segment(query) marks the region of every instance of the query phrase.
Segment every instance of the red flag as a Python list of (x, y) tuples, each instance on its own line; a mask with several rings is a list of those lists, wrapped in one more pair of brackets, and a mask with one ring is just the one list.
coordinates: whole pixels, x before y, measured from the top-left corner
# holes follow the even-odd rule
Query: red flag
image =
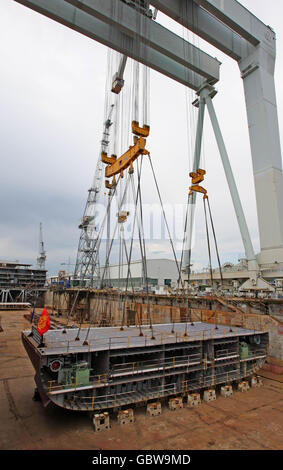
[(43, 309), (45, 310), (43, 310), (38, 323), (37, 328), (38, 333), (42, 336), (45, 333), (50, 329), (50, 320), (48, 312), (46, 308)]

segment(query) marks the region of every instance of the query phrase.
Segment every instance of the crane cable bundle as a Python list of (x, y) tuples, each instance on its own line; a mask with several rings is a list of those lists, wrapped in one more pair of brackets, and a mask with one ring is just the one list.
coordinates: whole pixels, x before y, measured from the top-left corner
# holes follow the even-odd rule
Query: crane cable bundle
[[(119, 238), (118, 255), (119, 260), (118, 291), (118, 299), (121, 300), (121, 291), (123, 274), (122, 270), (124, 258), (126, 260), (127, 274), (124, 286), (127, 293), (129, 283), (134, 293), (134, 286), (131, 274), (131, 263), (134, 247), (134, 236), (136, 232), (142, 261), (143, 283), (145, 287), (147, 302), (147, 316), (154, 340), (149, 298), (149, 287), (147, 271), (147, 262), (144, 229), (141, 181), (144, 157), (149, 161), (169, 238), (179, 276), (179, 282), (183, 283), (180, 266), (177, 260), (176, 254), (152, 162), (146, 140), (150, 133), (149, 112), (149, 69), (142, 65), (113, 51), (109, 51), (105, 101), (104, 122), (109, 124), (102, 143), (101, 160), (105, 165), (106, 186), (108, 190), (105, 214), (100, 224), (97, 235), (91, 248), (88, 260), (84, 267), (83, 280), (88, 274), (91, 264), (101, 264), (99, 260), (105, 253), (105, 264), (99, 271), (99, 288), (110, 287), (110, 254), (115, 245), (114, 241), (118, 231)], [(134, 203), (130, 248), (127, 248), (123, 228), (130, 214), (126, 208), (131, 198)], [(145, 23), (141, 15), (137, 15), (137, 25), (136, 32), (137, 38), (142, 33), (146, 38)], [(115, 199), (117, 200), (116, 222), (111, 236), (111, 210)], [(95, 306), (96, 318), (102, 313), (103, 305), (102, 298), (98, 294)], [(125, 315), (126, 301), (124, 301), (121, 328), (123, 329), (125, 322)], [(142, 314), (140, 310), (139, 327), (142, 336)], [(144, 48), (144, 55), (147, 51), (143, 42), (138, 42), (140, 48)], [(112, 109), (111, 120), (107, 117)], [(124, 75), (130, 76), (129, 80), (124, 79)], [(104, 234), (105, 229), (107, 233), (105, 244)]]

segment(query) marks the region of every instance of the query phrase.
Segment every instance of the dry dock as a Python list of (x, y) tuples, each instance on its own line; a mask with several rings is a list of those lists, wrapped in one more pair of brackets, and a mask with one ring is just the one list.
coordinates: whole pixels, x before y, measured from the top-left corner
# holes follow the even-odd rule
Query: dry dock
[(99, 433), (94, 432), (92, 422), (86, 413), (72, 412), (53, 406), (44, 410), (40, 403), (32, 400), (34, 388), (34, 371), (21, 342), (21, 331), (29, 327), (28, 321), (24, 317), (25, 311), (1, 311), (0, 348), (0, 449), (90, 449), (95, 450), (140, 449), (191, 449), (233, 449), (237, 450), (248, 449), (266, 449), (278, 450), (283, 448), (283, 376), (264, 371), (264, 387), (251, 389), (248, 393), (235, 392), (232, 398), (218, 397), (216, 401), (205, 403), (194, 409), (185, 408), (181, 410), (171, 411), (163, 406), (161, 417), (147, 417), (143, 408), (136, 411), (136, 423), (123, 426), (118, 424), (115, 416), (111, 417), (112, 429)]

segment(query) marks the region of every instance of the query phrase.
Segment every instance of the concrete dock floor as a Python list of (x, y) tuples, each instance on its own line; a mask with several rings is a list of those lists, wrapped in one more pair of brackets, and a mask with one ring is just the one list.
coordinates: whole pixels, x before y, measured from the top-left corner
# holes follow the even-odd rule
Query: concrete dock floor
[(250, 390), (246, 393), (234, 392), (233, 398), (218, 397), (216, 401), (207, 404), (203, 403), (199, 408), (173, 411), (163, 407), (161, 417), (146, 417), (144, 408), (139, 409), (135, 414), (136, 422), (125, 426), (118, 425), (115, 416), (111, 420), (112, 429), (98, 433), (94, 432), (92, 422), (88, 413), (72, 412), (52, 406), (44, 410), (40, 402), (32, 401), (34, 386), (34, 370), (21, 343), (21, 330), (29, 328), (29, 323), (24, 317), (27, 311), (1, 311), (0, 354), (0, 450), (11, 449), (69, 449), (114, 450), (141, 449), (145, 450), (160, 449), (168, 450), (221, 449), (239, 450), (250, 449), (283, 450), (283, 377), (262, 371), (264, 387)]

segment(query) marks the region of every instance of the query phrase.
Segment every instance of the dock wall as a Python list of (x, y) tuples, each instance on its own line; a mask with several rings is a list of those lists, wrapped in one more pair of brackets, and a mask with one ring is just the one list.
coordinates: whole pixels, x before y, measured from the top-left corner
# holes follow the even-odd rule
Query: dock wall
[(230, 326), (241, 326), (251, 329), (261, 329), (265, 331), (269, 330), (270, 345), (269, 350), (269, 356), (283, 362), (283, 301), (269, 299), (265, 300), (237, 299), (231, 301), (214, 297), (204, 297), (194, 298), (183, 296), (150, 295), (140, 294), (97, 291), (84, 289), (80, 291), (73, 289), (55, 290), (50, 289), (45, 292), (45, 305), (48, 306), (50, 312), (63, 317), (69, 316), (69, 322), (90, 322), (98, 326), (114, 326), (140, 324), (148, 324), (151, 320), (152, 324), (165, 323), (192, 322), (201, 321)]

